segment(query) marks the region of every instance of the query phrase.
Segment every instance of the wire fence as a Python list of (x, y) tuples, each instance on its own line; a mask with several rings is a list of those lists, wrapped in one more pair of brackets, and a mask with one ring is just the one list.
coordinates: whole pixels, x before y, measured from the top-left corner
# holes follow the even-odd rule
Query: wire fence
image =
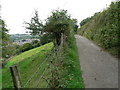
[[(44, 64), (48, 61), (49, 58), (49, 61), (52, 54), (53, 54), (55, 49), (53, 49), (50, 53), (41, 64), (40, 64), (36, 70), (30, 77), (22, 88), (26, 88), (26, 87), (32, 80), (40, 71), (40, 70)], [(38, 78), (37, 81), (38, 81), (36, 85), (35, 84), (34, 88), (37, 88), (41, 80), (44, 76), (45, 73), (50, 66), (50, 64), (47, 64), (42, 73)]]
[[(30, 75), (29, 78), (24, 85), (16, 86), (18, 87), (25, 88), (29, 88), (31, 84), (31, 82), (35, 84), (31, 86), (33, 87), (31, 88), (44, 88), (53, 87), (53, 88), (57, 86), (58, 86), (59, 81), (58, 79), (60, 78), (58, 72), (59, 74), (59, 70), (61, 67), (59, 66), (61, 66), (63, 61), (62, 60), (61, 58), (63, 58), (62, 56), (62, 52), (61, 54), (63, 47), (62, 49), (63, 40), (61, 40), (62, 42), (60, 46), (55, 46), (47, 56), (43, 62), (41, 62), (41, 64), (34, 70), (33, 74)], [(14, 76), (13, 74), (13, 81), (18, 80), (18, 77), (17, 79), (15, 74)], [(20, 82), (18, 81), (12, 83), (16, 83), (14, 84), (15, 86), (17, 82)], [(38, 77), (35, 79), (34, 79), (37, 75)], [(41, 85), (44, 84), (44, 87)], [(56, 81), (57, 83), (57, 84), (55, 83)], [(14, 70), (13, 73), (14, 74)]]

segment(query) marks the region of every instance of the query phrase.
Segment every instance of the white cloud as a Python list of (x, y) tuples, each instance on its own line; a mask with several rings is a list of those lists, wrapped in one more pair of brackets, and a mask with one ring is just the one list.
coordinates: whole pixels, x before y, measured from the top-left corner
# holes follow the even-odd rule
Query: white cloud
[(25, 29), (23, 23), (25, 21), (29, 21), (33, 14), (34, 9), (36, 9), (38, 10), (40, 19), (42, 19), (43, 20), (47, 18), (51, 11), (58, 8), (63, 9), (67, 9), (69, 13), (70, 13), (72, 17), (77, 19), (79, 22), (83, 19), (92, 15), (96, 12), (98, 12), (106, 8), (106, 5), (108, 5), (114, 0), (1, 0), (2, 11), (1, 9), (2, 20), (3, 19), (4, 19), (8, 27), (9, 29), (10, 27), (10, 33), (25, 33)]

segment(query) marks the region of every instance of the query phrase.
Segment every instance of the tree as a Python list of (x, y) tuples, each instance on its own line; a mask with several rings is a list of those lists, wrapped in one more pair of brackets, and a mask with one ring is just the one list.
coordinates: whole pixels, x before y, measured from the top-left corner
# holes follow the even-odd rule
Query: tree
[(63, 36), (68, 36), (70, 32), (71, 26), (71, 25), (73, 22), (71, 18), (70, 19), (70, 15), (68, 15), (67, 10), (56, 10), (52, 12), (52, 15), (47, 18), (44, 28), (44, 31), (52, 34), (54, 38), (54, 40), (55, 40), (57, 45), (60, 45), (60, 41), (62, 33), (65, 35)]
[(80, 26), (82, 26), (89, 22), (92, 18), (88, 17), (89, 18), (84, 19), (80, 22)]
[(77, 33), (78, 26), (77, 23), (77, 19), (72, 19), (72, 23), (74, 32)]
[[(54, 39), (54, 40), (58, 46), (59, 44), (60, 46), (60, 39), (63, 32), (64, 35), (62, 36), (66, 37), (69, 36), (70, 30), (72, 29), (76, 30), (74, 29), (77, 29), (76, 22), (78, 21), (75, 19), (71, 19), (70, 15), (68, 15), (67, 10), (56, 10), (52, 12), (52, 15), (47, 18), (46, 21), (45, 25), (43, 26), (42, 22), (41, 22), (38, 17), (38, 13), (39, 12), (35, 11), (35, 16), (32, 18), (30, 23), (25, 22), (26, 25), (27, 23), (26, 29), (29, 29), (31, 34), (34, 35), (39, 35), (41, 40), (42, 36), (43, 37), (44, 34), (49, 34), (51, 38), (51, 39), (49, 40)], [(40, 42), (42, 41), (40, 40)], [(44, 37), (45, 39), (45, 36)]]
[(51, 34), (49, 33), (44, 34), (41, 38), (41, 43), (42, 45), (50, 42), (53, 41), (53, 38)]
[(35, 10), (35, 16), (32, 17), (30, 23), (26, 22), (24, 23), (26, 24), (25, 28), (29, 30), (30, 30), (30, 34), (33, 35), (42, 35), (43, 33), (43, 25), (41, 21), (39, 19), (38, 15), (38, 11)]
[(7, 28), (5, 23), (1, 18), (0, 21), (0, 27), (1, 27), (0, 31), (1, 29), (0, 33), (2, 37), (1, 36), (1, 40), (0, 44), (2, 48), (2, 58), (8, 58), (16, 53), (16, 48), (14, 44), (13, 46), (11, 39), (10, 41), (10, 37), (8, 33), (9, 30)]
[(0, 27), (1, 27), (0, 31), (1, 29), (0, 34), (2, 37), (1, 36), (2, 41), (8, 41), (9, 39), (9, 35), (7, 34), (8, 30), (6, 27), (6, 26), (5, 22), (1, 19), (0, 20)]

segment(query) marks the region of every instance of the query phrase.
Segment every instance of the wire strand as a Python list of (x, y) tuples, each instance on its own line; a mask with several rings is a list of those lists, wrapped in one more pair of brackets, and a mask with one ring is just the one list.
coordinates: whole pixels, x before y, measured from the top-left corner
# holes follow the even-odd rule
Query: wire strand
[[(40, 63), (40, 65), (35, 72), (29, 79), (23, 87), (24, 88), (27, 86), (36, 74), (38, 71), (47, 60), (50, 56), (51, 54), (50, 52), (50, 54), (42, 63), (41, 65)], [(51, 51), (52, 52), (54, 49)]]
[(39, 83), (41, 80), (43, 76), (47, 70), (47, 68), (50, 66), (47, 66), (44, 70), (37, 83), (35, 87), (38, 87)]

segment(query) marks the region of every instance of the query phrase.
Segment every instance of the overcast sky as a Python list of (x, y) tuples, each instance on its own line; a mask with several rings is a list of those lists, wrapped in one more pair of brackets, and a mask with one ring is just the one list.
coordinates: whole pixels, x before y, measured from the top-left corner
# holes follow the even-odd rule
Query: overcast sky
[(110, 5), (111, 1), (116, 1), (114, 0), (2, 0), (0, 1), (1, 7), (1, 12), (0, 12), (2, 19), (6, 22), (8, 29), (10, 29), (9, 33), (12, 34), (25, 33), (25, 28), (22, 26), (24, 26), (23, 22), (25, 21), (29, 22), (31, 18), (33, 15), (34, 9), (37, 9), (39, 13), (39, 17), (41, 20), (45, 20), (50, 14), (52, 10), (54, 10), (58, 8), (60, 9), (64, 9), (68, 10), (68, 13), (71, 14), (72, 17), (77, 19), (79, 24), (80, 22), (80, 21), (86, 18), (91, 16), (95, 13), (103, 10)]

